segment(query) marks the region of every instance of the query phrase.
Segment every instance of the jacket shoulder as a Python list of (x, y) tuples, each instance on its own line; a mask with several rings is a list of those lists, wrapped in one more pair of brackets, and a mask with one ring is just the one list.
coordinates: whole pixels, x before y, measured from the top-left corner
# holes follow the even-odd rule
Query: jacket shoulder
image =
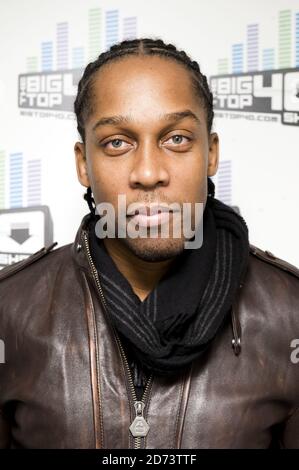
[(22, 260), (12, 264), (4, 267), (0, 272), (0, 282), (5, 279), (8, 278), (13, 275), (31, 265), (38, 260), (42, 258), (52, 251), (53, 249), (57, 244), (57, 242), (54, 242), (48, 246), (44, 246), (39, 250), (28, 257)]
[(274, 255), (274, 254), (267, 250), (263, 250), (251, 244), (250, 245), (250, 253), (255, 257), (265, 262), (282, 270), (291, 274), (297, 278), (299, 279), (299, 269), (294, 265)]

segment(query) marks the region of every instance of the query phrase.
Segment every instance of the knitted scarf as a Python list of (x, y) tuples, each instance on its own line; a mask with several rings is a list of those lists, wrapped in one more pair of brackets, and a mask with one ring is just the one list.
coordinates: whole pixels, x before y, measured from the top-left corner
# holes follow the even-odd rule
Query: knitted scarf
[(215, 198), (208, 197), (203, 216), (203, 245), (196, 249), (185, 249), (176, 259), (170, 270), (161, 279), (145, 300), (141, 301), (127, 280), (118, 269), (105, 247), (103, 241), (96, 236), (94, 227), (98, 216), (92, 220), (89, 232), (89, 238), (92, 256), (97, 269), (110, 316), (115, 328), (128, 345), (143, 368), (156, 374), (171, 375), (199, 357), (207, 348), (228, 315), (235, 295), (247, 267), (249, 252), (248, 230), (244, 219), (231, 208)]

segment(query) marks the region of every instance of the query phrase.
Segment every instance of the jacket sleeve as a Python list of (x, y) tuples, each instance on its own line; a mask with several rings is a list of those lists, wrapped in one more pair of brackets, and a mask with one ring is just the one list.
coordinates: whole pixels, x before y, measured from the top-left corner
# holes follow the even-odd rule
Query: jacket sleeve
[[(11, 432), (9, 421), (7, 414), (5, 410), (4, 386), (6, 382), (4, 375), (6, 365), (5, 364), (5, 357), (3, 360), (3, 353), (5, 353), (3, 346), (4, 337), (6, 336), (5, 329), (3, 325), (3, 310), (1, 304), (0, 309), (0, 449), (9, 448), (11, 439)], [(0, 298), (3, 299), (4, 297), (3, 292), (1, 288), (1, 281), (0, 284)], [(3, 304), (3, 300), (1, 303)]]
[(0, 449), (10, 448), (10, 427), (8, 422), (4, 415), (3, 411), (0, 407)]
[(281, 446), (282, 448), (293, 449), (299, 449), (299, 405), (292, 414), (287, 420), (283, 429), (282, 433)]

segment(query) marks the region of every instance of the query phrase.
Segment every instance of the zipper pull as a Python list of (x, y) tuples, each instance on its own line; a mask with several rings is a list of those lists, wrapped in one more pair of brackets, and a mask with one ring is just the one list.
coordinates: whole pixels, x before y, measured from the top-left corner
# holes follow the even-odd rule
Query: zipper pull
[(144, 437), (148, 434), (149, 428), (149, 426), (143, 416), (143, 412), (145, 405), (142, 401), (137, 401), (134, 403), (135, 413), (136, 411), (136, 416), (129, 428), (134, 438), (135, 437)]

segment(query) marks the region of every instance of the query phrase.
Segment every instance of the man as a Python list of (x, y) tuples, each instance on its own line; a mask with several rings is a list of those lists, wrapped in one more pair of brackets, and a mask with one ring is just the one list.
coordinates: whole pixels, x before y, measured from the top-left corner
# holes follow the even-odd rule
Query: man
[[(249, 244), (246, 222), (236, 212), (215, 198), (211, 178), (217, 171), (219, 146), (217, 133), (211, 132), (213, 117), (213, 97), (197, 63), (170, 44), (147, 38), (117, 43), (87, 66), (79, 84), (75, 107), (81, 141), (75, 144), (78, 180), (87, 189), (86, 196), (90, 211), (83, 219), (73, 243), (56, 249), (45, 247), (27, 259), (4, 269), (0, 275), (0, 335), (5, 343), (6, 362), (0, 366), (0, 446), (16, 448), (238, 448), (299, 447), (299, 370), (291, 344), (299, 335), (298, 299), (299, 271), (293, 266)], [(166, 210), (168, 229), (181, 228), (186, 219), (178, 217), (186, 202), (191, 204), (191, 228), (179, 236), (161, 236)], [(101, 236), (111, 221), (101, 210), (102, 202), (115, 209), (114, 236)], [(141, 226), (147, 235), (151, 228), (157, 228), (159, 236), (128, 236)], [(198, 227), (203, 227), (200, 247), (189, 246), (196, 241)], [(125, 196), (125, 211), (119, 207), (119, 196)]]

